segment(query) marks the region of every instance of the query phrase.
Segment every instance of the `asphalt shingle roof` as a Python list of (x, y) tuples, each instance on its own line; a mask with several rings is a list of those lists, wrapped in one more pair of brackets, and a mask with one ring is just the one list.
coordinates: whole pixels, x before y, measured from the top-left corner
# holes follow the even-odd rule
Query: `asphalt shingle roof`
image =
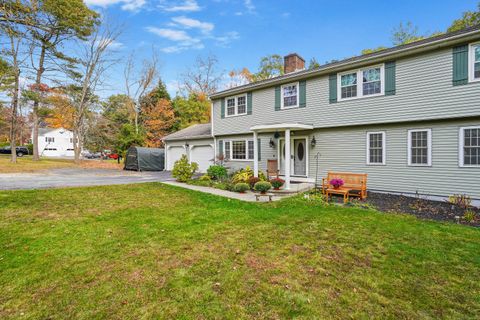
[(211, 129), (211, 123), (206, 124), (196, 124), (176, 132), (169, 135), (162, 139), (166, 141), (171, 140), (197, 139), (206, 138), (212, 138)]

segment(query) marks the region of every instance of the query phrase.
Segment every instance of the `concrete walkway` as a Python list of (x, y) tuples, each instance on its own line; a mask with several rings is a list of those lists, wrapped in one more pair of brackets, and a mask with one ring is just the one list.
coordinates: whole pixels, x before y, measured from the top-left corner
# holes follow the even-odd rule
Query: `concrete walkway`
[[(202, 192), (224, 197), (243, 201), (252, 202), (257, 202), (256, 200), (255, 193), (249, 191), (245, 193), (240, 193), (208, 187), (192, 185), (187, 184), (174, 181), (167, 181), (163, 183), (170, 185), (176, 186), (188, 189)], [(295, 195), (295, 193), (290, 193), (286, 194), (276, 194), (272, 197), (272, 201), (277, 201), (283, 198)], [(260, 197), (259, 202), (268, 202), (268, 197)]]

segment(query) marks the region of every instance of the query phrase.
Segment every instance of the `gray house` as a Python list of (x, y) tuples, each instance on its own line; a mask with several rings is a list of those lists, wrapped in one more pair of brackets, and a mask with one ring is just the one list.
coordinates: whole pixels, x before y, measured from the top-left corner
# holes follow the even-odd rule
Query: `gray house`
[[(212, 105), (211, 131), (194, 138), (203, 145), (212, 145), (211, 160), (219, 156), (224, 157), (232, 170), (250, 165), (256, 173), (267, 168), (267, 160), (275, 159), (288, 188), (292, 181), (312, 181), (325, 176), (328, 171), (368, 173), (368, 190), (437, 196), (445, 196), (461, 193), (480, 200), (480, 25), (457, 32), (442, 35), (405, 45), (324, 65), (316, 69), (305, 70), (303, 59), (295, 53), (285, 57), (285, 75), (221, 91), (211, 95)], [(184, 141), (182, 149), (187, 150), (189, 128), (165, 138), (167, 145)], [(197, 161), (192, 154), (191, 161)]]

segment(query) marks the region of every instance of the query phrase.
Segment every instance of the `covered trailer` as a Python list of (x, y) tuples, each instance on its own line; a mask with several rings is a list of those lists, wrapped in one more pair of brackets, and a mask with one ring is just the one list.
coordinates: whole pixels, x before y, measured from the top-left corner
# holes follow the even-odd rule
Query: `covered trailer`
[(128, 149), (126, 154), (124, 170), (145, 171), (160, 171), (164, 170), (164, 149), (158, 148), (149, 148), (133, 146)]

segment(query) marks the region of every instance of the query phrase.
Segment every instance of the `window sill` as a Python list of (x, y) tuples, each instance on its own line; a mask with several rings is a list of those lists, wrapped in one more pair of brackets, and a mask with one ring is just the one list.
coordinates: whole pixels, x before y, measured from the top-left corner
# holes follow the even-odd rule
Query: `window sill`
[(459, 168), (480, 168), (480, 165), (460, 165)]
[(409, 164), (406, 166), (411, 167), (432, 167), (432, 165), (430, 164)]
[(386, 166), (386, 163), (366, 163), (367, 166)]
[(297, 109), (299, 108), (299, 107), (297, 104), (296, 106), (282, 107), (279, 109), (282, 110)]
[(381, 94), (370, 95), (358, 97), (346, 98), (341, 98), (337, 99), (337, 102), (342, 102), (346, 101), (359, 100), (365, 99), (378, 97), (385, 96), (386, 96), (385, 93), (381, 93)]
[(251, 162), (255, 160), (252, 159), (227, 159), (229, 160), (225, 160), (225, 162)]
[(249, 114), (245, 113), (243, 114), (227, 115), (225, 115), (225, 118), (233, 118), (247, 115)]

